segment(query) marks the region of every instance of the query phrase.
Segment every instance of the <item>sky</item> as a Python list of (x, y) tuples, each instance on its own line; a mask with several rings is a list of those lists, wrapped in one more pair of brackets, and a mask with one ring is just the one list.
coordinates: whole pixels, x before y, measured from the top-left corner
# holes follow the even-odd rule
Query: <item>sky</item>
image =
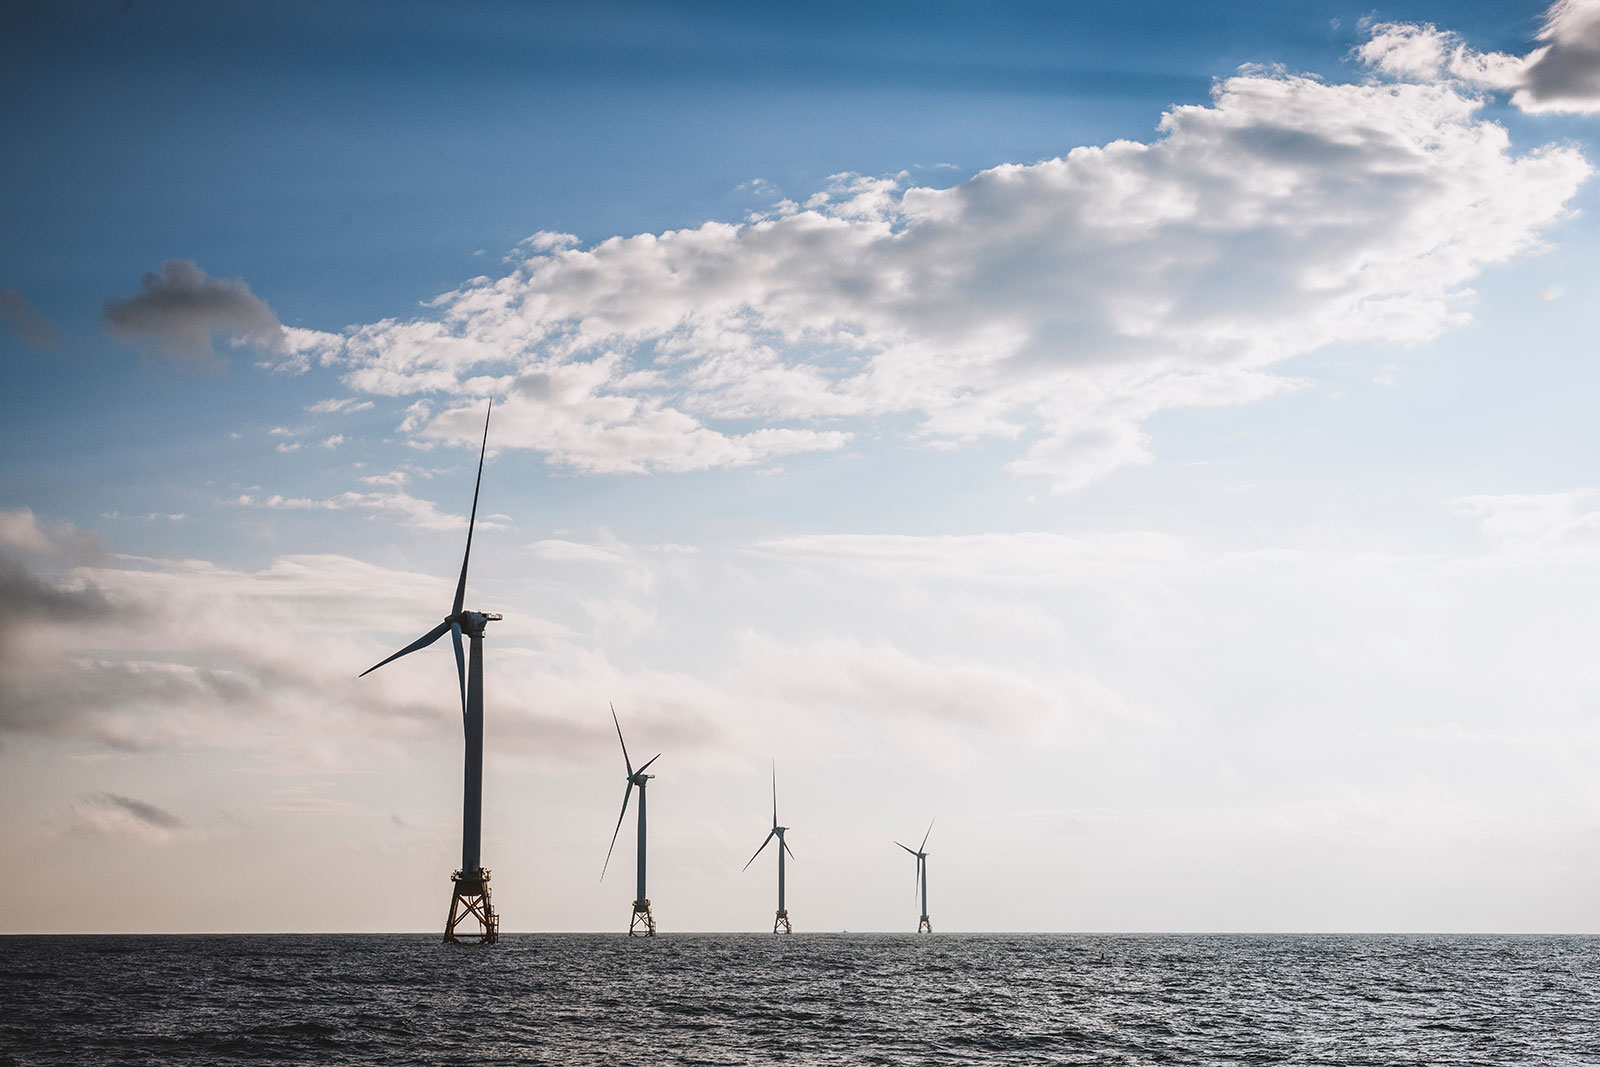
[(484, 854), (505, 931), (625, 930), (632, 898), (631, 817), (600, 881), (625, 782), (610, 704), (637, 759), (652, 757), (650, 895), (662, 931), (771, 929), (775, 859), (741, 868), (768, 831), (774, 766), (795, 930), (915, 930), (913, 845), (928, 827), (929, 910), (936, 930), (1600, 931), (1599, 489), (1591, 308), (1600, 294), (1600, 3), (907, 3), (811, 5), (9, 3), (0, 13), (0, 193), (0, 856), (0, 932), (438, 931), (459, 856), (462, 725), (449, 654), (442, 645), (356, 678), (449, 613), (486, 404), (494, 400), (467, 607), (504, 614), (487, 636)]

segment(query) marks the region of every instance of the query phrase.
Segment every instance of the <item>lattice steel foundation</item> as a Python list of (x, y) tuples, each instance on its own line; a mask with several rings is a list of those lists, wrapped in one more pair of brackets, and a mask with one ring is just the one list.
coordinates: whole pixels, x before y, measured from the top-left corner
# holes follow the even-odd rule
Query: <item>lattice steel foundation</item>
[(651, 910), (651, 902), (647, 899), (634, 901), (633, 906), (633, 912), (630, 922), (629, 937), (640, 936), (652, 937), (656, 935), (656, 926)]
[[(458, 870), (451, 875), (455, 886), (443, 939), (445, 943), (497, 944), (499, 917), (492, 908), (489, 888), (490, 870), (480, 868), (469, 873)], [(479, 928), (476, 933), (461, 928), (472, 919), (476, 920)]]
[(776, 911), (773, 933), (792, 934), (792, 929), (786, 909)]
[(919, 921), (918, 933), (931, 933), (933, 932), (930, 920), (928, 914), (922, 914)]

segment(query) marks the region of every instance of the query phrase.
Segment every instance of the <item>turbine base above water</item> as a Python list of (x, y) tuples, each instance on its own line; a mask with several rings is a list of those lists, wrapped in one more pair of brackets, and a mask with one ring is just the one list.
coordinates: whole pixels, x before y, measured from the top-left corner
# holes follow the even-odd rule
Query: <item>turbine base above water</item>
[(920, 916), (918, 931), (919, 934), (926, 933), (931, 934), (933, 931), (929, 917), (926, 913)]
[(792, 934), (792, 927), (789, 919), (787, 909), (776, 911), (773, 932), (775, 934)]
[(633, 912), (630, 920), (629, 937), (637, 936), (652, 937), (656, 936), (656, 926), (651, 909), (651, 901), (647, 899), (633, 901)]
[[(489, 885), (491, 871), (481, 868), (469, 872), (458, 870), (453, 873), (454, 890), (443, 938), (444, 943), (497, 944), (499, 918), (491, 905)], [(466, 928), (475, 919), (479, 930), (475, 934)]]

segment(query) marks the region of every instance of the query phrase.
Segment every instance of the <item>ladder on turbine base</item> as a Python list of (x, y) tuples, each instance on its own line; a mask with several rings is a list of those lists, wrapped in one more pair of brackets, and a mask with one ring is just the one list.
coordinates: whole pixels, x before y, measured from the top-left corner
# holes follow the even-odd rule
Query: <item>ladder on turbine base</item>
[(927, 933), (931, 934), (933, 932), (930, 920), (928, 914), (922, 914), (919, 921), (918, 934)]
[(640, 936), (652, 937), (656, 936), (656, 926), (651, 910), (651, 902), (647, 899), (634, 901), (633, 906), (633, 912), (630, 922), (629, 937)]
[[(473, 943), (489, 945), (497, 943), (499, 917), (492, 908), (489, 889), (490, 873), (488, 869), (480, 868), (470, 873), (459, 870), (452, 873), (454, 886), (451, 904), (443, 939), (444, 943)], [(470, 919), (476, 919), (479, 928), (476, 933), (459, 928)]]
[(788, 916), (787, 909), (776, 911), (773, 933), (792, 934), (792, 928)]

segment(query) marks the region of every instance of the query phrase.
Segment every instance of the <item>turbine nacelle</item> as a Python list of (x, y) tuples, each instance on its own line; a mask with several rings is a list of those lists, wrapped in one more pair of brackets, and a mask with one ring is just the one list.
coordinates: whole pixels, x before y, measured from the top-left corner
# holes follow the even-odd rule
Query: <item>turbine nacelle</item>
[(484, 635), (487, 623), (493, 621), (499, 621), (503, 619), (503, 614), (469, 611), (464, 611), (443, 620), (448, 624), (459, 625), (465, 636), (469, 637), (480, 637)]

